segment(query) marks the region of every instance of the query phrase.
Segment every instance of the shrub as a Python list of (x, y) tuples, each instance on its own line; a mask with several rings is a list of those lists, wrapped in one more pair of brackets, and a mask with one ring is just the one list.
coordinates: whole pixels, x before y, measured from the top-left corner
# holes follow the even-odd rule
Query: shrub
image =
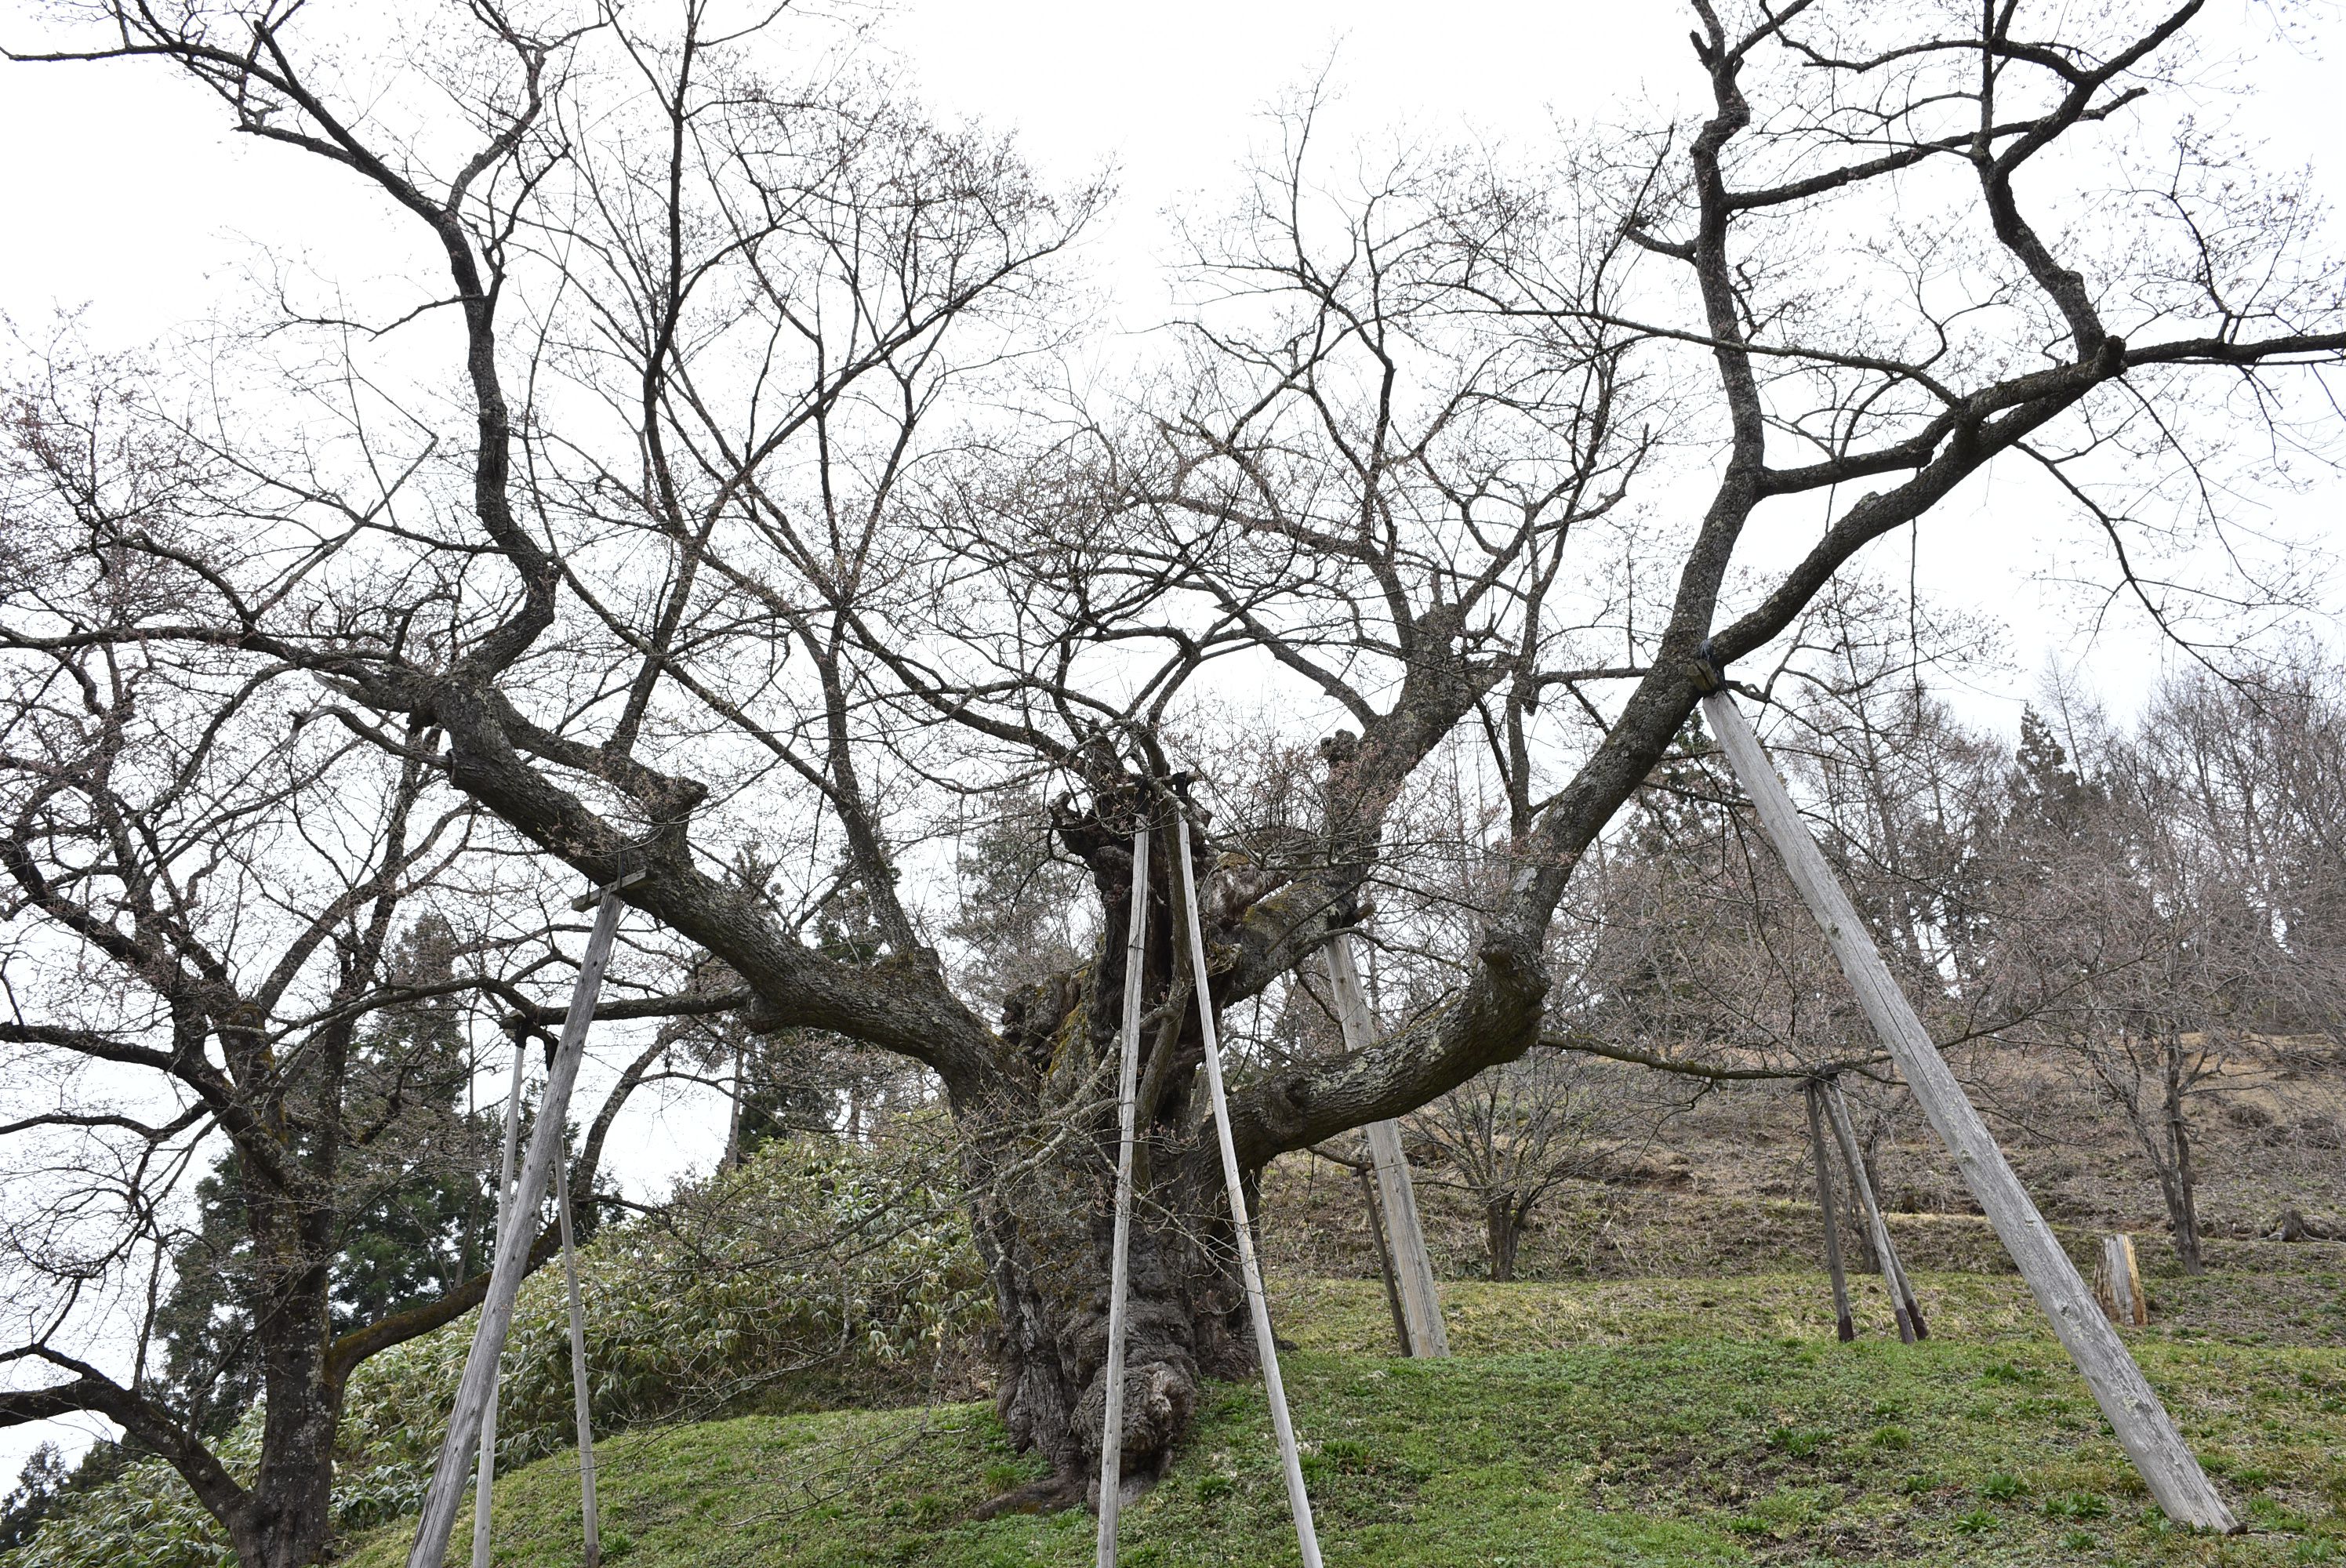
[[(769, 1143), (744, 1166), (680, 1196), (667, 1211), (605, 1230), (579, 1253), (593, 1412), (597, 1432), (645, 1422), (709, 1416), (754, 1405), (895, 1404), (936, 1390), (964, 1397), (975, 1374), (974, 1339), (992, 1309), (958, 1196), (935, 1174), (944, 1154), (915, 1126), (878, 1149), (817, 1137)], [(474, 1327), (472, 1316), (370, 1359), (354, 1377), (345, 1400), (334, 1492), (338, 1525), (360, 1530), (413, 1511), (421, 1502)], [(29, 1544), (0, 1559), (9, 1568), (233, 1568), (223, 1534), (166, 1462), (145, 1458), (106, 1484), (62, 1501)], [(505, 1354), (500, 1390), (499, 1467), (505, 1470), (568, 1445), (574, 1438), (566, 1296), (558, 1263), (524, 1283)], [(258, 1458), (260, 1411), (252, 1410), (219, 1445), (230, 1472), (248, 1476)]]

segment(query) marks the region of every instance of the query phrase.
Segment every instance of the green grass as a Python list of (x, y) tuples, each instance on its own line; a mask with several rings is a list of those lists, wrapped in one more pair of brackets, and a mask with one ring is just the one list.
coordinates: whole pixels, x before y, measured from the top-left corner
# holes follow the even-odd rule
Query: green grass
[[(1757, 1274), (1719, 1278), (1657, 1278), (1551, 1284), (1497, 1285), (1477, 1281), (1443, 1281), (1440, 1288), (1453, 1349), (1459, 1355), (1482, 1355), (1604, 1344), (1658, 1344), (1682, 1340), (1804, 1338), (1831, 1331), (1831, 1307), (1821, 1274)], [(1376, 1280), (1311, 1279), (1273, 1282), (1274, 1311), (1281, 1334), (1310, 1350), (1389, 1354), (1395, 1341), (1382, 1285)], [(2034, 1337), (2046, 1331), (2025, 1284), (2016, 1275), (1918, 1274), (1916, 1279), (1933, 1334), (1963, 1341)], [(1861, 1332), (1894, 1336), (1894, 1321), (1879, 1278), (1851, 1279), (1853, 1314)]]
[[(1390, 1332), (1378, 1287), (1340, 1281), (1291, 1284), (1280, 1292), (1281, 1328), (1303, 1347), (1284, 1360), (1324, 1549), (1331, 1564), (1692, 1564), (1876, 1559), (1917, 1563), (2346, 1564), (2346, 1355), (2332, 1348), (2137, 1338), (2140, 1357), (2250, 1532), (2221, 1541), (2165, 1525), (2055, 1343), (2004, 1306), (2005, 1282), (1943, 1275), (1921, 1281), (1943, 1336), (1912, 1348), (1878, 1336), (1844, 1347), (1818, 1333), (1814, 1279), (1656, 1280), (1620, 1293), (1606, 1286), (1445, 1286), (1457, 1359), (1417, 1364), (1377, 1354)], [(1038, 1472), (1008, 1451), (990, 1408), (953, 1405), (929, 1410), (759, 1417), (626, 1433), (600, 1448), (607, 1553), (615, 1568), (773, 1568), (884, 1563), (944, 1568), (1089, 1563), (1092, 1521), (1081, 1512), (969, 1522), (977, 1502)], [(1130, 1568), (1297, 1562), (1259, 1386), (1211, 1386), (1191, 1441), (1168, 1483), (1126, 1515), (1124, 1563)], [(548, 1568), (579, 1562), (576, 1462), (559, 1454), (502, 1481), (495, 1536), (499, 1564)], [(354, 1543), (354, 1568), (397, 1568), (409, 1526)]]
[[(1462, 1355), (1606, 1343), (1639, 1344), (1704, 1339), (1765, 1339), (1830, 1333), (1830, 1300), (1821, 1273), (1791, 1271), (1701, 1278), (1668, 1277), (1515, 1285), (1445, 1280), (1440, 1287), (1453, 1348)], [(2267, 1268), (2224, 1269), (2193, 1280), (2176, 1274), (2155, 1274), (2148, 1286), (2157, 1319), (2149, 1329), (2125, 1330), (2130, 1342), (2191, 1341), (2336, 1347), (2346, 1343), (2346, 1276), (2334, 1271)], [(1274, 1309), (1282, 1334), (1308, 1349), (1382, 1354), (1395, 1342), (1382, 1286), (1373, 1279), (1274, 1279)], [(1917, 1271), (1914, 1278), (1933, 1335), (1962, 1342), (2050, 1337), (2027, 1288), (2018, 1275)], [(1878, 1276), (1851, 1278), (1852, 1313), (1862, 1335), (1894, 1336), (1893, 1319)]]

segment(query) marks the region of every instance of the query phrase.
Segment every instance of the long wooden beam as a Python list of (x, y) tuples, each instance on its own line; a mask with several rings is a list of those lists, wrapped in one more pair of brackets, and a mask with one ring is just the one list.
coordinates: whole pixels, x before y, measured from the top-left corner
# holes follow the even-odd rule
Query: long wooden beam
[[(1386, 1120), (1373, 1123), (1365, 1129), (1392, 1248), (1407, 1335), (1407, 1353), (1413, 1358), (1446, 1358), (1450, 1353), (1433, 1270), (1426, 1244), (1397, 1122)], [(1373, 1043), (1377, 1034), (1348, 934), (1339, 934), (1323, 949), (1334, 1006), (1347, 1051), (1359, 1052)]]
[(1826, 1094), (1831, 1123), (1864, 1218), (1902, 1342), (1912, 1344), (1918, 1337), (1902, 1296), (1900, 1275), (1885, 1220), (1876, 1197), (1843, 1101), (1833, 1087), (1827, 1087)]
[(2027, 1194), (1898, 985), (1730, 695), (1721, 688), (1702, 697), (1703, 713), (1788, 871), (1815, 916), (1872, 1023), (2087, 1384), (2113, 1430), (2164, 1511), (2177, 1522), (2229, 1533), (2240, 1528)]
[(600, 1568), (602, 1560), (596, 1485), (597, 1474), (591, 1413), (591, 1391), (586, 1351), (583, 1306), (576, 1256), (571, 1203), (566, 1162), (556, 1160), (555, 1171), (557, 1213), (566, 1282), (577, 1452), (580, 1470), (584, 1541), (584, 1568)]
[(1381, 1280), (1383, 1286), (1398, 1350), (1405, 1357), (1412, 1353), (1412, 1340), (1400, 1291), (1372, 1163), (1364, 1163), (1355, 1168), (1362, 1190), (1368, 1232), (1379, 1263)]
[[(478, 1443), (472, 1552), (472, 1568), (490, 1568), (495, 1467), (497, 1439), (499, 1369), (493, 1368), (483, 1415)], [(527, 1039), (517, 1023), (513, 1026), (515, 1054), (504, 1123), (494, 1236), (501, 1237), (509, 1226), (517, 1154), (519, 1117), (527, 1053)]]
[(1151, 830), (1144, 821), (1133, 840), (1133, 878), (1128, 913), (1117, 1090), (1119, 1137), (1116, 1183), (1107, 1359), (1103, 1373), (1105, 1403), (1101, 1448), (1096, 1541), (1096, 1568), (1116, 1568), (1120, 1512), (1129, 1245), (1136, 1140), (1136, 1107), (1150, 872)]
[(1322, 1568), (1322, 1562), (1277, 1358), (1275, 1339), (1256, 1254), (1229, 1118), (1210, 986), (1209, 968), (1200, 924), (1187, 818), (1177, 812), (1177, 862), (1204, 1050), (1204, 1064), (1219, 1141), (1241, 1275), (1250, 1308), (1260, 1359), (1304, 1568)]
[(487, 1293), (457, 1391), (448, 1430), (425, 1495), (418, 1530), (408, 1561), (409, 1568), (441, 1568), (460, 1502), (465, 1461), (481, 1432), (520, 1285), (526, 1271), (532, 1227), (523, 1220), (546, 1191), (554, 1163), (561, 1156), (568, 1099), (575, 1085), (596, 1002), (615, 936), (621, 909), (614, 890), (604, 890), (515, 1187), (510, 1223), (499, 1228)]
[(1807, 1116), (1823, 1230), (1825, 1252), (1835, 1308), (1837, 1338), (1843, 1342), (1852, 1341), (1855, 1336), (1840, 1240), (1837, 1200), (1831, 1176), (1831, 1156), (1822, 1130), (1820, 1108), (1821, 1089), (1813, 1079), (1804, 1084)]
[[(1864, 1196), (1879, 1220), (1879, 1246), (1882, 1247), (1889, 1278), (1902, 1303), (1915, 1340), (1928, 1339), (1929, 1329), (1912, 1283), (1871, 1186), (1869, 1177)], [(1836, 1075), (1828, 1074), (1820, 1092), (1830, 1099), (1840, 1125), (1850, 1125), (1844, 1095)], [(1850, 1143), (1856, 1144), (1852, 1128)]]

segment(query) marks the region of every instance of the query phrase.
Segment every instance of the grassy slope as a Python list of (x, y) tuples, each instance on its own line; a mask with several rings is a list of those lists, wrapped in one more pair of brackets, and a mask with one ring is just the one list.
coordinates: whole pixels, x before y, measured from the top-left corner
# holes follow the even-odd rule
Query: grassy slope
[[(1768, 1275), (1723, 1279), (1444, 1288), (1458, 1359), (1414, 1364), (1377, 1355), (1390, 1339), (1379, 1288), (1361, 1281), (1303, 1281), (1282, 1290), (1280, 1321), (1300, 1342), (1288, 1373), (1327, 1555), (1333, 1564), (1684, 1564), (1865, 1557), (1921, 1563), (2346, 1563), (2346, 1358), (2335, 1319), (2294, 1346), (2177, 1327), (2136, 1336), (2140, 1357), (2252, 1532), (2224, 1542), (2167, 1529), (2054, 1342), (2035, 1327), (2010, 1277), (1926, 1276), (1921, 1282), (1940, 1337), (1912, 1349), (1872, 1338), (1845, 1348), (1816, 1336), (1818, 1278)], [(625, 1434), (600, 1451), (607, 1545), (615, 1568), (879, 1564), (987, 1568), (1090, 1562), (1087, 1514), (965, 1522), (975, 1502), (1030, 1474), (984, 1406), (752, 1418)], [(1280, 1563), (1297, 1561), (1259, 1387), (1212, 1388), (1190, 1450), (1168, 1483), (1126, 1517), (1126, 1564)], [(500, 1488), (499, 1563), (541, 1568), (579, 1562), (576, 1463), (563, 1454), (519, 1472)], [(395, 1527), (357, 1544), (357, 1568), (396, 1568), (406, 1533)], [(1861, 1319), (1883, 1321), (1877, 1286)]]

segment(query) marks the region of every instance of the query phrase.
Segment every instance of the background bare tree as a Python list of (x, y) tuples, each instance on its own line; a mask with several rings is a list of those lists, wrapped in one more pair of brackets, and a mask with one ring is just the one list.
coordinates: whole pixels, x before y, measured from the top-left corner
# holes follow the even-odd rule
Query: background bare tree
[[(457, 1319), (483, 1298), (497, 1118), (465, 1105), (479, 1069), (470, 1023), (482, 1005), (541, 1028), (560, 1012), (545, 987), (565, 974), (557, 934), (517, 911), (536, 907), (528, 864), (488, 852), (477, 809), (423, 759), (417, 728), (385, 745), (322, 718), (314, 684), (283, 661), (247, 661), (207, 640), (146, 635), (208, 596), (205, 572), (256, 566), (294, 581), (315, 556), (262, 536), (242, 558), (188, 552), (190, 497), (219, 471), (95, 365), (74, 376), (59, 373), (11, 399), (0, 482), (10, 569), (0, 616), (0, 932), (8, 1003), (0, 1031), (8, 1058), (5, 1360), (53, 1375), (0, 1394), (0, 1424), (92, 1411), (178, 1469), (248, 1564), (307, 1564), (325, 1548), (338, 1413), (350, 1376), (367, 1358)], [(255, 1472), (233, 1475), (218, 1452), (226, 1430), (254, 1403), (265, 1410)], [(604, 1135), (639, 1064), (589, 1128), (572, 1171), (576, 1191), (591, 1193)], [(532, 1264), (551, 1256), (552, 1224), (538, 1236)]]
[(2305, 891), (2331, 878), (2329, 779), (2339, 771), (2340, 713), (2332, 675), (2301, 659), (2256, 684), (2233, 686), (2201, 672), (2168, 681), (2134, 724), (2120, 731), (2079, 702), (2067, 703), (2059, 729), (2031, 711), (2022, 728), (1997, 876), (1996, 963), (2010, 993), (2040, 999), (2014, 1041), (2078, 1065), (2127, 1128), (2157, 1180), (2178, 1255), (2188, 1273), (2202, 1272), (2194, 1124), (2211, 1100), (2257, 1085), (2269, 1073), (2276, 1043), (2310, 1034), (2334, 1040), (2346, 993), (2328, 916), (2305, 901)]
[(1567, 1182), (1619, 1179), (1697, 1091), (1665, 1074), (1567, 1052), (1537, 1048), (1512, 1063), (1494, 1066), (1413, 1115), (1406, 1125), (1437, 1156), (1418, 1176), (1423, 1184), (1450, 1186), (1469, 1196), (1483, 1217), (1489, 1278), (1504, 1282), (1515, 1278), (1520, 1241), (1544, 1204)]

